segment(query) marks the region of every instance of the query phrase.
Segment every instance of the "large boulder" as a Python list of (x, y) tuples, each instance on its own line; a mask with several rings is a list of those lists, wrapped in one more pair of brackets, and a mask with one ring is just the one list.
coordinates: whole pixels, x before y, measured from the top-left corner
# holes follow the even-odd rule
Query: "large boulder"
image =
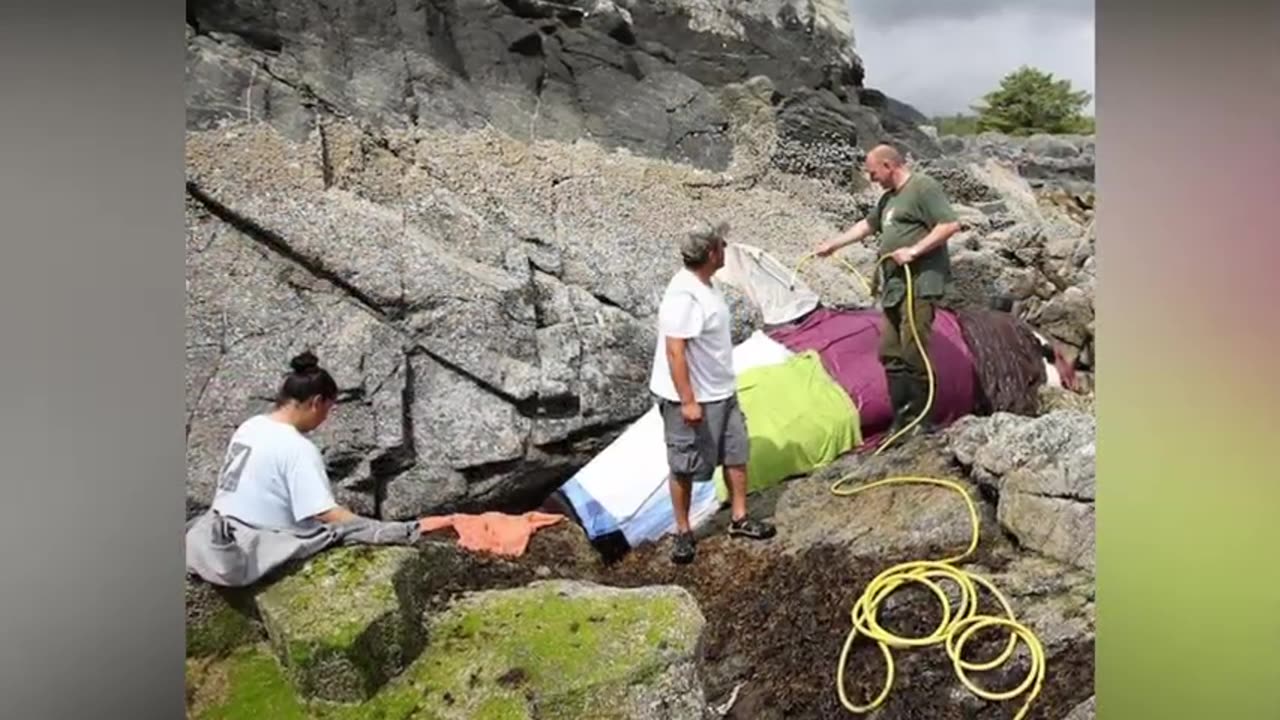
[[(978, 487), (959, 469), (949, 465), (938, 438), (929, 438), (917, 444), (877, 456), (867, 454), (847, 456), (807, 478), (787, 483), (779, 492), (774, 518), (780, 529), (778, 543), (783, 551), (793, 554), (803, 552), (818, 544), (842, 547), (852, 558), (873, 559), (881, 564), (962, 552), (973, 537), (966, 499), (950, 487), (905, 483), (858, 491), (859, 487), (887, 477), (924, 477), (948, 480), (960, 486), (971, 499), (978, 497)], [(986, 517), (979, 530), (993, 529), (994, 516)], [(836, 497), (831, 489), (838, 481), (841, 493), (855, 493), (848, 497)], [(977, 503), (979, 513), (988, 509)]]
[(422, 626), (425, 568), (419, 552), (415, 548), (355, 546), (331, 549), (305, 563), (299, 570), (271, 585), (257, 596), (257, 607), (266, 627), (274, 653), (299, 697), (341, 702), (365, 701), (416, 658), (427, 642)]
[(655, 587), (627, 590), (570, 581), (539, 581), (523, 588), (477, 593), (460, 598), (429, 622), (430, 650), (374, 703), (370, 710), (404, 703), (406, 694), (444, 720), (494, 716), (569, 720), (582, 717), (700, 719), (705, 706), (695, 667), (705, 618), (690, 594), (677, 587)]
[(1056, 410), (1034, 419), (1000, 412), (991, 417), (962, 419), (948, 430), (952, 452), (959, 463), (970, 468), (974, 479), (998, 496), (997, 515), (1001, 524), (1025, 547), (1074, 566), (1092, 570), (1095, 566), (1096, 434), (1094, 415), (1072, 410)]

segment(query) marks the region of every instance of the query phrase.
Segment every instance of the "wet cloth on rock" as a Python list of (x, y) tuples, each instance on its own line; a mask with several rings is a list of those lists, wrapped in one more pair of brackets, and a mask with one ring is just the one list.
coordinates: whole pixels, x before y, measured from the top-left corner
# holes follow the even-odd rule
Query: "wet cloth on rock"
[(458, 544), (465, 549), (514, 557), (523, 555), (533, 534), (540, 529), (557, 523), (564, 519), (563, 515), (535, 512), (513, 515), (495, 512), (488, 512), (480, 514), (455, 514), (429, 517), (422, 520), (422, 530), (427, 533), (452, 527), (459, 536)]

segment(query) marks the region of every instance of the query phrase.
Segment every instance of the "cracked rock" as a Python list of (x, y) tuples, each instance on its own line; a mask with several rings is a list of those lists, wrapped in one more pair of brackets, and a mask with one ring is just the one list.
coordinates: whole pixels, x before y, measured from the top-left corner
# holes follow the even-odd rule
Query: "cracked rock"
[(1000, 412), (990, 417), (962, 419), (946, 431), (951, 452), (956, 461), (969, 468), (973, 478), (998, 494), (997, 516), (1000, 523), (1025, 547), (1070, 564), (1092, 570), (1095, 562), (1096, 435), (1094, 415), (1063, 408), (1032, 419)]

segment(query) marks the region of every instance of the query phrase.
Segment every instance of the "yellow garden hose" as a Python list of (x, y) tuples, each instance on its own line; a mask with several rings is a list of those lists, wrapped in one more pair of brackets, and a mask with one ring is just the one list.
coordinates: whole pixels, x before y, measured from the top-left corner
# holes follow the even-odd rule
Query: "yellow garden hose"
[[(875, 710), (886, 700), (893, 684), (895, 669), (891, 648), (908, 648), (942, 644), (961, 682), (977, 696), (990, 701), (1003, 701), (1028, 693), (1014, 720), (1022, 720), (1042, 688), (1045, 672), (1045, 654), (1041, 644), (1033, 632), (1017, 620), (1006, 598), (989, 580), (955, 566), (976, 551), (979, 535), (979, 524), (976, 508), (970, 496), (960, 484), (947, 480), (922, 477), (893, 477), (846, 490), (839, 487), (853, 477), (847, 474), (832, 486), (832, 493), (844, 497), (891, 484), (925, 484), (949, 488), (959, 493), (967, 504), (972, 529), (970, 546), (962, 553), (945, 559), (911, 561), (892, 566), (874, 578), (854, 604), (851, 612), (852, 626), (839, 656), (836, 681), (840, 702), (851, 712), (861, 714)], [(942, 610), (941, 623), (930, 635), (914, 638), (897, 636), (882, 627), (877, 618), (880, 604), (897, 589), (912, 583), (923, 585), (939, 600)], [(886, 668), (883, 690), (865, 706), (856, 704), (848, 697), (845, 687), (845, 670), (850, 650), (860, 634), (876, 642), (885, 660)], [(1022, 684), (1003, 692), (995, 692), (977, 686), (966, 673), (994, 669), (1012, 657), (1020, 638), (1030, 651), (1030, 666)], [(963, 646), (977, 631), (991, 627), (1004, 627), (1012, 631), (1008, 644), (1000, 655), (986, 663), (962, 660)], [(981, 586), (996, 597), (1004, 616), (978, 615), (977, 586)], [(954, 608), (938, 581), (949, 580), (960, 589), (959, 607)]]
[[(1033, 632), (1018, 621), (1003, 594), (987, 579), (959, 568), (955, 564), (971, 556), (978, 546), (979, 522), (976, 507), (969, 493), (959, 484), (950, 480), (908, 476), (887, 478), (849, 489), (842, 488), (854, 475), (848, 473), (830, 487), (833, 494), (844, 497), (892, 484), (923, 484), (947, 488), (958, 492), (967, 504), (972, 528), (970, 547), (958, 555), (938, 560), (909, 561), (890, 567), (871, 580), (851, 609), (852, 626), (839, 656), (836, 681), (840, 702), (850, 713), (863, 714), (876, 710), (887, 698), (894, 682), (895, 668), (891, 649), (920, 647), (942, 644), (961, 682), (975, 695), (989, 701), (1004, 701), (1028, 693), (1014, 720), (1022, 720), (1043, 686), (1046, 662), (1043, 647)], [(928, 636), (909, 638), (895, 635), (878, 624), (879, 605), (896, 590), (910, 584), (924, 585), (940, 601), (943, 616), (937, 628)], [(886, 663), (885, 681), (881, 692), (866, 705), (857, 705), (849, 699), (845, 687), (845, 670), (850, 650), (860, 634), (876, 642)], [(1014, 653), (1020, 639), (1030, 651), (1030, 666), (1026, 677), (1018, 686), (1003, 692), (990, 691), (976, 685), (966, 673), (993, 669), (1005, 663)], [(929, 389), (925, 407), (913, 421), (880, 444), (874, 454), (878, 455), (895, 440), (925, 418), (931, 410), (935, 392), (934, 371), (915, 325), (913, 280), (910, 266), (905, 266), (907, 316), (913, 339), (926, 367)], [(994, 627), (1006, 627), (1011, 633), (1006, 649), (994, 659), (980, 663), (962, 660), (962, 648), (980, 630)], [(977, 586), (982, 586), (996, 598), (1004, 612), (1004, 617), (978, 614)], [(938, 581), (949, 580), (960, 589), (959, 607), (954, 609)], [(845, 265), (855, 272), (870, 295), (870, 289), (862, 275), (845, 260)], [(877, 260), (877, 267), (891, 256), (886, 255)], [(801, 259), (795, 271), (808, 259), (811, 255)]]

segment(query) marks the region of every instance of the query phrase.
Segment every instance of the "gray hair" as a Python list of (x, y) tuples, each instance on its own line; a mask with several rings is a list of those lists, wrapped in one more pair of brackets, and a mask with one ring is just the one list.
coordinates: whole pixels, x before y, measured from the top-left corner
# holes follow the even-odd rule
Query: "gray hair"
[(703, 223), (687, 233), (680, 246), (680, 254), (686, 267), (695, 268), (704, 265), (710, 258), (711, 252), (726, 244), (729, 230), (729, 224), (723, 221), (715, 224)]

